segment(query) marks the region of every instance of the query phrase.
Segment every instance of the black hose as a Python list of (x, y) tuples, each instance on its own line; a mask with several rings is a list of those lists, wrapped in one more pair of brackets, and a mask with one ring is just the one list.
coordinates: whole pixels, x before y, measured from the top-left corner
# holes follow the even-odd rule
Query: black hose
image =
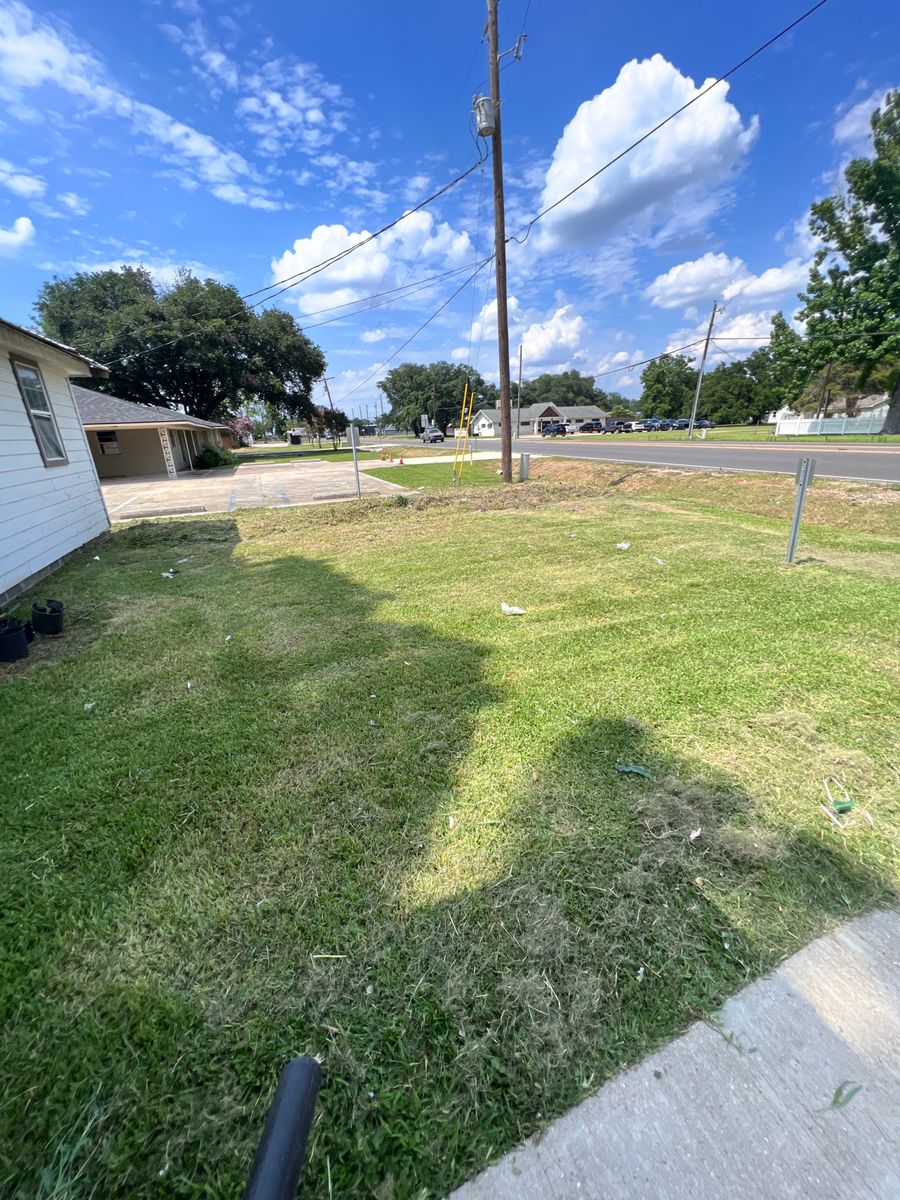
[(248, 1183), (242, 1200), (296, 1200), (297, 1190), (321, 1081), (320, 1066), (314, 1058), (304, 1056), (291, 1059), (283, 1069), (256, 1154)]

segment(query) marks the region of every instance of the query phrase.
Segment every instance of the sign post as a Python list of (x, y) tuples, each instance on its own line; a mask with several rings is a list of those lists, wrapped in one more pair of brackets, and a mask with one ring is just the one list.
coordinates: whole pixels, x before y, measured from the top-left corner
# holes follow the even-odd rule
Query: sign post
[(357, 451), (359, 439), (359, 435), (357, 426), (351, 423), (347, 428), (346, 435), (352, 449), (356, 492), (357, 499), (361, 499), (361, 489), (358, 462)]
[(814, 474), (815, 458), (803, 458), (799, 460), (796, 476), (796, 481), (798, 488), (787, 550), (786, 560), (789, 564), (793, 562), (798, 540), (807, 487), (812, 481)]

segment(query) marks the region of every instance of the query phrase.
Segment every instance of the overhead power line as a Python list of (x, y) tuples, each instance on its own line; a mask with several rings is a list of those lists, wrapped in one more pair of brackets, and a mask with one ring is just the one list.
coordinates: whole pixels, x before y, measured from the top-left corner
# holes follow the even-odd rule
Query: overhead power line
[(703, 343), (705, 339), (702, 337), (695, 341), (677, 348), (633, 363), (627, 364), (598, 373), (594, 375), (594, 379), (601, 378), (616, 373), (633, 369), (647, 364), (662, 358), (673, 356)]
[[(246, 301), (265, 292), (261, 299), (244, 307), (252, 309), (256, 308), (295, 286), (320, 273), (393, 228), (407, 218), (432, 203), (461, 182), (481, 166), (485, 160), (486, 155), (435, 192), (384, 226), (336, 254), (301, 271), (274, 281), (265, 287), (241, 295), (240, 300)], [(199, 336), (211, 324), (207, 322), (193, 331), (183, 334), (154, 346), (122, 356), (105, 364), (107, 366), (114, 366), (127, 359), (139, 358), (192, 337)], [(217, 320), (228, 321), (242, 314), (246, 308), (241, 308)]]
[(364, 379), (359, 382), (342, 396), (338, 403), (342, 404), (352, 395), (369, 382), (378, 374), (430, 324), (476, 277), (484, 267), (493, 261), (493, 254), (482, 262), (472, 273), (414, 332), (392, 351), (390, 355)]
[(544, 209), (528, 222), (523, 237), (512, 235), (510, 239), (522, 244), (526, 241), (532, 228), (536, 223), (643, 143), (681, 114), (790, 32), (824, 6), (829, 0), (819, 1), (712, 82), (691, 99), (671, 113), (594, 172)]

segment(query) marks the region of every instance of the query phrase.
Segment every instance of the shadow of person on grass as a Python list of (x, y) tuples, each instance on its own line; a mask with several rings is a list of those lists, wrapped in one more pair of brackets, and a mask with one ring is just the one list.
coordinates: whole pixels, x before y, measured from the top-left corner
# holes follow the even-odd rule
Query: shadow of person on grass
[[(113, 536), (102, 552), (103, 584), (80, 562), (55, 581), (76, 606), (101, 594), (108, 605), (101, 636), (50, 664), (57, 687), (36, 699), (43, 722), (57, 730), (51, 767), (27, 733), (35, 718), (26, 677), (15, 683), (7, 726), (15, 849), (8, 862), (4, 1055), (16, 1087), (5, 1110), (0, 1163), (15, 1195), (32, 1195), (42, 1175), (89, 1194), (233, 1196), (241, 1189), (277, 1070), (292, 1052), (326, 1052), (343, 1001), (365, 1008), (370, 978), (402, 995), (412, 990), (411, 968), (373, 928), (373, 921), (422, 853), (482, 709), (498, 696), (485, 677), (487, 649), (391, 616), (392, 593), (379, 594), (320, 560), (288, 554), (244, 555), (233, 519), (136, 525)], [(391, 1055), (392, 1029), (378, 1018), (346, 1033), (363, 1039), (366, 1055)], [(328, 1093), (356, 1092), (364, 1071), (360, 1050), (345, 1086), (335, 1057)], [(181, 559), (177, 576), (161, 582), (161, 572)], [(99, 698), (88, 713), (85, 695)]]

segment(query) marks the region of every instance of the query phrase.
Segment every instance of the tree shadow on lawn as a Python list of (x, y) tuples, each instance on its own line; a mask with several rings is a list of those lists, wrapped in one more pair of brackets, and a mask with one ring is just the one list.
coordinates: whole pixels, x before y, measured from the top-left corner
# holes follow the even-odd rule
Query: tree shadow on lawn
[[(242, 1188), (280, 1065), (293, 1053), (320, 1053), (326, 1078), (309, 1158), (306, 1194), (352, 1196), (407, 1197), (444, 1192), (736, 989), (828, 920), (878, 901), (887, 889), (839, 848), (774, 829), (728, 776), (679, 757), (621, 718), (592, 722), (573, 731), (505, 804), (484, 802), (462, 770), (499, 691), (486, 679), (488, 648), (388, 619), (380, 596), (319, 561), (291, 556), (233, 560), (214, 549), (135, 623), (126, 646), (100, 640), (91, 653), (101, 669), (118, 664), (122, 678), (104, 722), (85, 722), (59, 746), (61, 787), (15, 860), (24, 912), (12, 949), (33, 966), (11, 988), (6, 1050), (10, 1093), (1, 1180), (12, 1196), (34, 1196), (37, 1174), (49, 1164), (72, 1186), (67, 1196), (234, 1196)], [(65, 851), (36, 885), (27, 874), (40, 853), (63, 842)], [(95, 764), (91, 778), (66, 779), (77, 751)], [(655, 781), (617, 774), (616, 760), (648, 766)]]

